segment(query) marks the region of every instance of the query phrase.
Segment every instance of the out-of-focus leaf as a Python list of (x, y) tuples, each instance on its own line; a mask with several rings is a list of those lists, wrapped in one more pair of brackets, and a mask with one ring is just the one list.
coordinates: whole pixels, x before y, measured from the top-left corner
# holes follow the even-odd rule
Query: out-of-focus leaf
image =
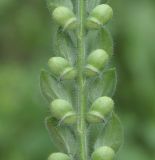
[(70, 154), (74, 156), (76, 154), (77, 146), (76, 144), (75, 137), (74, 133), (72, 132), (70, 127), (64, 126), (60, 126), (58, 121), (55, 119), (51, 117), (46, 117), (45, 122), (45, 124), (50, 136), (53, 143), (59, 150), (68, 154)]
[(107, 29), (103, 28), (101, 30), (97, 31), (89, 31), (87, 35), (86, 40), (87, 44), (86, 45), (88, 54), (94, 50), (97, 49), (103, 49), (111, 56), (113, 53), (113, 43), (111, 35)]
[(73, 5), (71, 1), (72, 0), (47, 0), (47, 5), (48, 7), (50, 12), (52, 13), (53, 9), (59, 6), (64, 6), (70, 8), (72, 10), (73, 9)]
[[(113, 94), (116, 88), (117, 79), (116, 75), (116, 71), (113, 67), (113, 69), (110, 69), (105, 72), (100, 76), (99, 76), (91, 81), (88, 86), (89, 90), (88, 93), (90, 102), (94, 102), (95, 99), (102, 96), (110, 96), (110, 98)], [(89, 87), (90, 86), (92, 87)]]
[(40, 80), (40, 84), (42, 93), (45, 97), (50, 102), (55, 99), (58, 98), (67, 99), (65, 100), (70, 101), (69, 95), (65, 90), (63, 86), (60, 82), (55, 79), (57, 78), (55, 78), (46, 71), (43, 70), (41, 73)]
[(95, 147), (95, 149), (101, 146), (107, 146), (112, 147), (115, 151), (116, 152), (118, 151), (121, 146), (123, 142), (124, 137), (123, 135), (123, 131), (121, 123), (118, 117), (114, 112), (112, 115), (112, 117), (106, 125), (102, 130), (99, 135), (94, 147)]

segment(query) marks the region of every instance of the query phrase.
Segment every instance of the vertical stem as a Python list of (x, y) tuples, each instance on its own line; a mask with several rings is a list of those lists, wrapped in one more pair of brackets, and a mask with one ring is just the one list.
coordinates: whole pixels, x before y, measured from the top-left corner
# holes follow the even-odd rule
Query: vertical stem
[(78, 76), (77, 80), (78, 86), (78, 111), (79, 115), (78, 122), (77, 126), (79, 139), (80, 157), (81, 160), (87, 160), (87, 143), (86, 126), (85, 118), (86, 106), (85, 91), (85, 87), (84, 83), (85, 79), (83, 76), (83, 69), (85, 58), (85, 25), (85, 0), (77, 0), (78, 2), (78, 16), (79, 24), (77, 38), (78, 36), (78, 53), (77, 64)]

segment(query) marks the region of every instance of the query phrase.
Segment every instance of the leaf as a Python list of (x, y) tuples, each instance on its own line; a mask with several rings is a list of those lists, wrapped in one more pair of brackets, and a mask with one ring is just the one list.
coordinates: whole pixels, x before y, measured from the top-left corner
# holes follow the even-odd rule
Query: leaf
[(96, 123), (94, 124), (90, 124), (88, 130), (88, 135), (89, 149), (89, 153), (91, 154), (94, 150), (94, 145), (101, 130), (104, 128), (105, 124), (106, 123)]
[(64, 152), (68, 154), (75, 155), (76, 153), (77, 147), (76, 147), (77, 145), (75, 140), (75, 136), (71, 130), (71, 128), (66, 126), (61, 126), (57, 123), (60, 123), (55, 119), (51, 117), (46, 117), (45, 122), (45, 124), (50, 136), (53, 143), (61, 152)]
[(89, 53), (96, 49), (103, 49), (111, 56), (113, 53), (113, 43), (111, 35), (109, 32), (106, 28), (102, 28), (102, 29), (98, 31), (99, 30), (95, 31), (97, 30), (91, 31), (89, 31), (86, 38), (87, 46), (86, 44), (88, 54), (91, 54)]
[(97, 139), (97, 140), (94, 146), (95, 149), (101, 146), (107, 146), (112, 147), (115, 151), (116, 152), (117, 152), (123, 143), (124, 135), (121, 123), (118, 117), (114, 112), (112, 115), (112, 117), (106, 125), (102, 130), (100, 134)]
[(76, 48), (76, 39), (73, 37), (77, 37), (74, 35), (72, 35), (73, 33), (69, 35), (69, 33), (61, 32), (59, 29), (55, 38), (55, 42), (54, 47), (55, 47), (56, 55), (61, 55), (59, 56), (63, 57), (68, 60), (71, 64), (72, 66), (75, 63), (76, 57), (77, 56), (76, 51), (77, 53)]
[(43, 70), (41, 73), (40, 78), (40, 85), (42, 93), (49, 102), (50, 102), (55, 99), (57, 98), (61, 98), (66, 100), (69, 101), (70, 101), (70, 97), (68, 93), (65, 90), (63, 86), (60, 82), (55, 79), (57, 78), (55, 78), (46, 71)]
[(49, 9), (50, 12), (52, 13), (55, 8), (59, 6), (64, 6), (70, 8), (72, 10), (73, 9), (73, 5), (71, 1), (72, 0), (45, 0), (47, 1), (47, 5)]
[(101, 77), (99, 76), (91, 81), (88, 85), (89, 91), (88, 90), (88, 95), (90, 102), (94, 102), (95, 99), (102, 96), (107, 96), (111, 97), (113, 94), (116, 88), (117, 79), (116, 75), (116, 71), (115, 68), (107, 70), (105, 73), (103, 73)]
[(64, 84), (65, 89), (71, 96), (71, 98), (73, 106), (74, 109), (77, 110), (76, 106), (77, 108), (77, 104), (78, 98), (77, 91), (78, 87), (77, 89), (77, 84), (76, 80), (64, 80), (63, 82), (62, 80), (63, 86)]

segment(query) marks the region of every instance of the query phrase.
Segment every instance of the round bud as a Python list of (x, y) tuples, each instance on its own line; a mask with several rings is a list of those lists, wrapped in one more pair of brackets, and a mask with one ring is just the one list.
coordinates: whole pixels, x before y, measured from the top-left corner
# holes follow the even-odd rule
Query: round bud
[(61, 79), (67, 80), (74, 79), (75, 78), (77, 74), (76, 70), (72, 67), (67, 67), (63, 72), (61, 75)]
[(50, 105), (50, 109), (51, 113), (53, 116), (54, 117), (62, 122), (66, 124), (70, 124), (75, 123), (76, 119), (76, 114), (73, 110), (72, 106), (68, 101), (61, 99), (57, 99), (53, 101), (52, 101)]
[(87, 23), (87, 27), (90, 28), (94, 29), (98, 29), (103, 25), (107, 23), (112, 17), (113, 15), (113, 11), (111, 7), (109, 5), (105, 4), (101, 4), (101, 5), (96, 6), (92, 11), (90, 14), (90, 16), (88, 18)]
[(62, 6), (60, 6), (56, 8), (53, 12), (53, 19), (60, 25), (65, 29), (63, 30), (68, 29), (75, 29), (77, 25), (77, 19), (72, 11), (72, 10), (69, 9), (69, 8)]
[(53, 74), (55, 74), (55, 75), (60, 77), (61, 79), (65, 80), (74, 79), (76, 76), (77, 75), (76, 70), (72, 67), (70, 67), (69, 62), (65, 59), (61, 57), (53, 57), (49, 59), (48, 64), (49, 67)]
[(90, 110), (87, 115), (87, 121), (90, 123), (98, 123), (104, 121), (107, 116), (112, 113), (114, 107), (114, 103), (112, 99), (109, 97), (101, 97), (97, 99), (92, 105)]
[(98, 72), (99, 74), (100, 70), (104, 68), (109, 58), (108, 54), (102, 49), (98, 49), (94, 51), (88, 56), (86, 70), (86, 75), (89, 76), (95, 76)]
[(115, 152), (114, 151), (111, 147), (105, 146), (98, 148), (93, 152), (92, 156), (92, 160), (113, 160), (115, 156)]
[(53, 57), (49, 59), (48, 64), (49, 67), (53, 74), (57, 75), (57, 76), (61, 75), (65, 68), (69, 67), (69, 64), (67, 60), (61, 57)]
[(59, 152), (55, 153), (52, 153), (48, 158), (48, 160), (71, 160), (69, 156), (66, 154)]

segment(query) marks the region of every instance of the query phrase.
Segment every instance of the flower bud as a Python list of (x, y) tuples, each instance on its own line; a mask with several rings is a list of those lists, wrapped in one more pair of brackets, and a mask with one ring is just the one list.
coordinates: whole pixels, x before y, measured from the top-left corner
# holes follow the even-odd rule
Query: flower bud
[(48, 64), (49, 68), (50, 68), (53, 74), (57, 75), (61, 75), (61, 74), (64, 70), (65, 68), (69, 67), (69, 64), (67, 60), (61, 57), (53, 57), (49, 59)]
[(74, 79), (76, 76), (76, 72), (74, 68), (72, 67), (70, 67), (69, 62), (65, 59), (61, 57), (53, 57), (49, 59), (48, 65), (53, 74), (55, 74), (55, 75), (60, 77), (62, 79)]
[(103, 122), (110, 113), (112, 113), (114, 107), (114, 103), (112, 99), (109, 97), (101, 97), (97, 99), (92, 105), (90, 110), (87, 115), (87, 121), (90, 123), (96, 123)]
[(103, 25), (107, 23), (112, 17), (113, 15), (113, 11), (111, 7), (109, 5), (105, 4), (101, 4), (101, 5), (96, 6), (92, 11), (90, 14), (90, 16), (88, 18), (87, 23), (87, 27), (90, 28), (94, 29), (98, 29)]
[(68, 29), (75, 29), (77, 25), (77, 19), (72, 11), (72, 10), (69, 9), (69, 8), (62, 6), (60, 6), (56, 8), (53, 12), (53, 19), (60, 25), (65, 29), (63, 30)]
[(52, 153), (48, 158), (48, 160), (71, 160), (69, 156), (66, 154), (59, 152), (55, 153)]
[(54, 117), (62, 122), (66, 124), (71, 124), (75, 123), (76, 119), (76, 113), (74, 112), (71, 104), (65, 100), (61, 99), (57, 99), (53, 101), (52, 101), (50, 105), (50, 109), (51, 113), (53, 116)]
[(92, 153), (92, 160), (113, 160), (115, 156), (115, 152), (114, 151), (111, 147), (105, 146), (98, 148)]
[(102, 49), (98, 49), (94, 51), (88, 56), (86, 70), (86, 75), (92, 77), (90, 76), (94, 76), (99, 73), (101, 69), (103, 69), (107, 62), (109, 58), (108, 54)]
[(61, 79), (67, 80), (74, 79), (75, 78), (77, 74), (76, 70), (72, 67), (67, 67), (63, 72), (61, 75)]

